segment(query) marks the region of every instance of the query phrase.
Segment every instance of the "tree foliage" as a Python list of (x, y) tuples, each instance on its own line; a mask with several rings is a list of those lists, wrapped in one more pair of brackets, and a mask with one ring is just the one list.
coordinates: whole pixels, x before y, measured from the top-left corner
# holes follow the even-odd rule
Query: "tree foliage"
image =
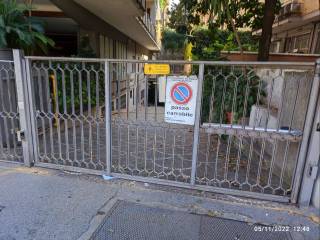
[(159, 1), (160, 9), (163, 10), (164, 10), (167, 5), (168, 5), (169, 1), (170, 0), (161, 0)]
[[(186, 0), (181, 0), (178, 4), (174, 4), (171, 12), (170, 27), (176, 29), (177, 26), (184, 25), (188, 28), (193, 25), (199, 25), (201, 16), (206, 16), (211, 17), (209, 24), (213, 24), (216, 26), (226, 26), (232, 31), (228, 17), (228, 13), (230, 13), (230, 17), (234, 20), (236, 28), (250, 28), (253, 30), (261, 29), (264, 15), (264, 11), (265, 5), (264, 1), (256, 0)], [(277, 0), (276, 14), (280, 11), (281, 4), (280, 0)]]
[(169, 22), (168, 26), (173, 29), (175, 29), (178, 33), (185, 34), (190, 34), (191, 30), (192, 30), (193, 26), (201, 24), (200, 23), (200, 15), (196, 14), (198, 9), (197, 0), (182, 0), (177, 4), (173, 4), (172, 9), (169, 13), (170, 15)]
[(194, 61), (195, 60), (216, 60), (220, 58), (220, 52), (223, 48), (224, 46), (221, 42), (221, 41), (224, 37), (223, 38), (223, 33), (216, 30), (205, 28), (200, 28), (202, 27), (195, 29), (190, 40), (193, 44), (193, 48), (192, 52)]
[[(239, 47), (236, 42), (234, 36), (234, 32), (227, 30), (223, 30), (216, 28), (198, 27), (192, 31), (191, 35), (186, 35), (178, 33), (172, 29), (167, 29), (163, 32), (162, 43), (163, 49), (172, 53), (182, 52), (186, 46), (186, 42), (192, 43), (192, 49), (191, 51), (193, 60), (217, 60), (221, 59), (220, 51), (238, 51)], [(258, 47), (258, 43), (250, 31), (246, 31), (238, 33), (243, 44), (243, 49), (246, 51), (257, 51)]]
[(172, 53), (181, 51), (183, 50), (186, 38), (187, 37), (183, 34), (179, 33), (174, 30), (168, 28), (164, 30), (162, 36), (162, 45), (164, 49), (164, 50), (168, 51)]
[[(220, 52), (223, 51), (239, 51), (239, 46), (235, 40), (234, 33), (228, 30), (223, 30), (216, 28), (210, 28), (200, 27), (195, 29), (192, 33), (192, 37), (189, 38), (193, 45), (192, 53), (194, 60), (217, 60), (221, 59)], [(256, 51), (258, 47), (258, 43), (257, 42), (252, 35), (251, 31), (247, 31), (243, 32), (239, 32), (239, 36), (243, 45), (243, 49), (246, 51)]]
[(27, 17), (25, 14), (29, 9), (30, 11), (30, 6), (25, 5), (23, 6), (18, 5), (15, 0), (2, 0), (0, 3), (0, 48), (19, 48), (24, 49), (28, 54), (34, 49), (40, 49), (44, 52), (46, 52), (48, 46), (54, 46), (54, 41), (44, 35), (44, 30), (43, 26), (41, 22), (31, 17)]
[[(227, 27), (227, 29), (233, 32), (233, 36), (237, 42), (238, 48), (241, 52), (249, 46), (243, 46), (240, 35), (239, 29), (248, 28), (252, 30), (262, 29), (264, 30), (267, 26), (263, 26), (263, 22), (269, 16), (266, 13), (266, 6), (265, 2), (258, 0), (181, 0), (178, 4), (174, 5), (171, 12), (170, 27), (181, 33), (190, 34), (195, 26), (203, 24), (212, 29), (217, 28), (223, 28)], [(274, 12), (276, 14), (280, 11), (281, 4), (280, 0), (273, 0), (276, 1)], [(266, 39), (261, 39), (260, 45), (268, 46), (270, 45), (263, 43), (267, 41), (270, 42), (270, 38)], [(269, 49), (263, 49), (260, 47), (259, 51), (269, 51)], [(203, 22), (200, 21), (201, 17), (205, 19)]]
[(263, 14), (264, 3), (258, 0), (201, 0), (197, 12), (199, 14), (206, 14), (211, 15), (214, 22), (220, 26), (227, 25), (231, 31), (231, 27), (229, 19), (230, 17), (234, 20), (236, 28), (244, 28), (248, 27), (252, 29), (257, 29), (261, 27), (262, 20)]

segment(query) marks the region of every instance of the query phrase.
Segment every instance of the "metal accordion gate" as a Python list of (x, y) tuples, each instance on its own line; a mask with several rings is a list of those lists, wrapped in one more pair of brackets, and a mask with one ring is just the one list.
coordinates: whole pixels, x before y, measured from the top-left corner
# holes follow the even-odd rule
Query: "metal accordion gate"
[[(27, 148), (34, 154), (34, 165), (97, 174), (106, 174), (121, 178), (200, 190), (286, 202), (296, 202), (303, 171), (311, 125), (317, 96), (319, 92), (319, 79), (315, 72), (314, 64), (309, 63), (259, 62), (212, 62), (156, 61), (36, 57), (25, 57), (25, 65), (27, 90), (25, 94), (30, 106), (28, 138), (33, 144)], [(168, 96), (165, 91), (166, 80), (172, 76), (195, 76), (198, 82), (194, 125), (172, 124), (165, 121), (165, 100)], [(149, 63), (169, 64), (170, 74), (166, 76), (144, 74), (144, 66)]]

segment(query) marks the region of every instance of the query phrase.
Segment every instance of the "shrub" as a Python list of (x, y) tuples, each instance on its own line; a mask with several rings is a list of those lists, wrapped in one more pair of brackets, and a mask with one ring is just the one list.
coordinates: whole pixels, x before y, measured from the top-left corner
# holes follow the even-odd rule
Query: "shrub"
[(31, 51), (36, 49), (40, 49), (44, 52), (46, 52), (48, 46), (54, 46), (54, 41), (44, 35), (44, 29), (42, 23), (32, 17), (28, 17), (24, 14), (29, 10), (30, 10), (30, 6), (25, 5), (21, 6), (17, 4), (15, 0), (2, 0), (0, 3), (0, 48), (19, 48), (23, 49), (26, 53), (30, 53)]

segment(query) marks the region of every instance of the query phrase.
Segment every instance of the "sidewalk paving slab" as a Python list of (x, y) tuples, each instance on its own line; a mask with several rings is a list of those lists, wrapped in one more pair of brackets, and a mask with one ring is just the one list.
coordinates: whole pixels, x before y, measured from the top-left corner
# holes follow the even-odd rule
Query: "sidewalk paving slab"
[(0, 162), (0, 240), (33, 240), (37, 239), (44, 240), (59, 239), (63, 240), (84, 239), (92, 234), (108, 215), (108, 211), (101, 211), (112, 202), (125, 201), (140, 204), (146, 207), (166, 209), (166, 211), (178, 211), (187, 213), (198, 214), (209, 217), (216, 217), (246, 222), (251, 224), (276, 225), (287, 225), (292, 227), (307, 226), (311, 230), (307, 232), (289, 232), (293, 239), (319, 240), (319, 221), (318, 210), (311, 208), (300, 209), (295, 206), (223, 195), (156, 185), (115, 179), (106, 181), (100, 176), (88, 175), (34, 167), (28, 168), (18, 165)]

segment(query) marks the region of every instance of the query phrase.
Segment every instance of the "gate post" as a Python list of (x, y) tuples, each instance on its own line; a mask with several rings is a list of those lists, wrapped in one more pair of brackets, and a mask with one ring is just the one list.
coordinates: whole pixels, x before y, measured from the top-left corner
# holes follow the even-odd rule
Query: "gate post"
[[(298, 200), (299, 206), (307, 206), (310, 204), (314, 183), (317, 176), (317, 170), (320, 159), (319, 150), (319, 146), (317, 146), (316, 136), (317, 132), (313, 134), (312, 131), (316, 131), (315, 116), (316, 112), (320, 113), (320, 109), (317, 110), (317, 104), (320, 100), (320, 59), (317, 59), (315, 67), (315, 75), (312, 83), (309, 102), (305, 121), (304, 128), (303, 136), (301, 146), (299, 152), (299, 156), (296, 171), (294, 178), (294, 182), (292, 196), (292, 201), (295, 202)], [(316, 150), (318, 150), (318, 154), (316, 154)], [(313, 143), (311, 142), (313, 139)]]
[(111, 174), (112, 152), (112, 145), (111, 120), (111, 88), (109, 68), (109, 61), (105, 59), (104, 63), (105, 79), (105, 117), (106, 137), (106, 173), (109, 177)]
[(18, 137), (22, 144), (23, 152), (24, 164), (29, 167), (32, 166), (34, 157), (33, 152), (33, 146), (31, 133), (30, 112), (28, 108), (30, 106), (28, 93), (29, 94), (27, 83), (25, 60), (22, 51), (17, 49), (13, 49), (13, 56), (14, 64), (15, 78), (17, 97), (17, 105), (19, 116), (20, 129), (17, 133)]
[(196, 172), (197, 164), (198, 150), (199, 138), (201, 119), (201, 114), (202, 96), (204, 73), (204, 65), (203, 63), (199, 65), (198, 85), (197, 94), (196, 104), (195, 119), (194, 132), (193, 141), (192, 162), (191, 177), (191, 181), (189, 182), (193, 185), (195, 184)]
[(26, 100), (28, 104), (27, 114), (29, 122), (28, 123), (28, 127), (30, 146), (30, 153), (32, 153), (33, 164), (37, 163), (39, 159), (38, 152), (38, 133), (36, 121), (36, 112), (35, 97), (33, 91), (32, 77), (31, 70), (31, 65), (30, 60), (26, 58), (25, 60), (24, 58), (25, 64), (24, 64), (26, 76), (26, 81), (25, 96), (27, 96), (27, 100)]

